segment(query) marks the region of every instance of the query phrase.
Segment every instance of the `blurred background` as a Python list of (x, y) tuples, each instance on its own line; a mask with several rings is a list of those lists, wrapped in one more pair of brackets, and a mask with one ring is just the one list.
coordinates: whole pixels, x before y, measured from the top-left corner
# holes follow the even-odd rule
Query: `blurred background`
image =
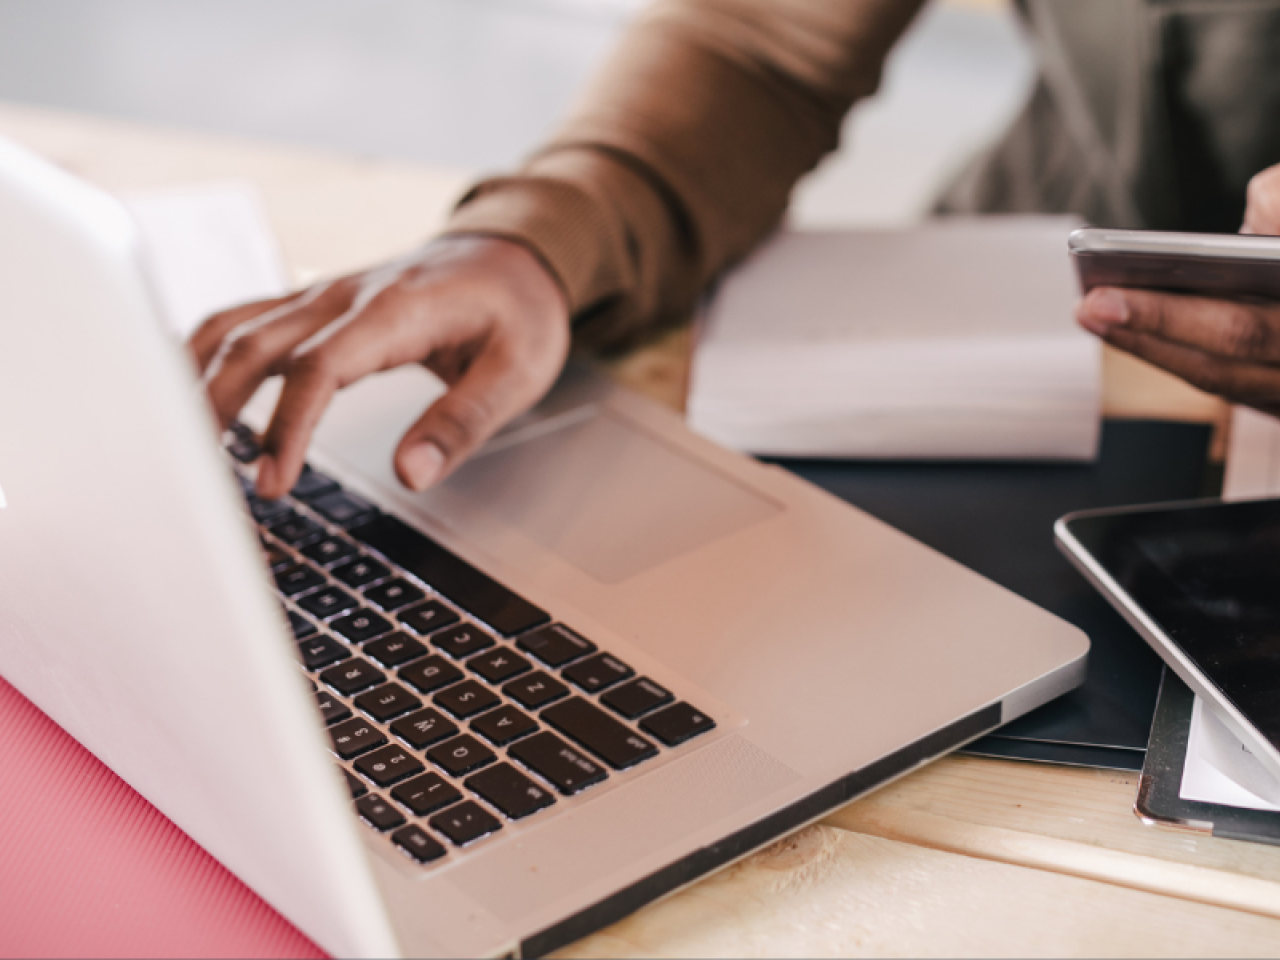
[[(0, 0), (0, 99), (438, 165), (478, 173), (509, 169), (548, 135), (645, 0)], [(1033, 65), (1009, 4), (995, 0), (934, 0), (892, 57), (881, 95), (855, 109), (846, 128), (843, 148), (800, 188), (792, 218), (804, 226), (908, 223), (925, 213), (938, 189), (963, 162), (997, 135), (1026, 98)]]

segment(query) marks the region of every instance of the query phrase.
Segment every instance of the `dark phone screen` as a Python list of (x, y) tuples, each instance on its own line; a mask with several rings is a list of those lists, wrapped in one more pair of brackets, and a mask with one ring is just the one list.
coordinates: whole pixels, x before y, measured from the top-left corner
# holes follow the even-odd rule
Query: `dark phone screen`
[(1069, 523), (1070, 531), (1132, 599), (1266, 738), (1280, 749), (1280, 499), (1232, 504), (1213, 503), (1209, 505), (1107, 516), (1077, 518)]

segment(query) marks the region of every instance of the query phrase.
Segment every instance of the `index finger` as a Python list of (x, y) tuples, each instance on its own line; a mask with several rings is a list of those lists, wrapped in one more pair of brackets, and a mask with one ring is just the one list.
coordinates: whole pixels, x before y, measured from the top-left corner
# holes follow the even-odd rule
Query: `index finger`
[(205, 371), (225, 339), (230, 333), (242, 324), (292, 301), (301, 296), (306, 291), (300, 290), (283, 296), (242, 304), (214, 314), (204, 320), (188, 340), (188, 346), (194, 357), (201, 374)]
[(296, 348), (283, 371), (283, 385), (270, 422), (262, 438), (263, 455), (259, 458), (257, 484), (260, 495), (268, 498), (285, 495), (301, 473), (311, 436), (336, 392), (365, 375), (409, 361), (429, 352), (435, 332), (429, 324), (411, 325), (414, 334), (406, 345), (396, 334), (405, 306), (384, 288), (368, 296), (360, 296), (316, 336)]
[(1078, 306), (1077, 317), (1082, 326), (1105, 338), (1114, 330), (1125, 329), (1197, 349), (1221, 358), (1266, 363), (1280, 362), (1280, 307), (1144, 290), (1103, 287), (1092, 290)]

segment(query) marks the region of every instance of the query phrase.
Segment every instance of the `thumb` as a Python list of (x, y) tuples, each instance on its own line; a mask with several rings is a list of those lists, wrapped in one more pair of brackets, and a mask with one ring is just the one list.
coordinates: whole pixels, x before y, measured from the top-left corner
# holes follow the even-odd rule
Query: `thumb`
[(1280, 164), (1265, 170), (1253, 177), (1248, 188), (1248, 199), (1245, 222), (1241, 232), (1262, 235), (1280, 235)]
[(542, 392), (522, 369), (497, 351), (488, 351), (475, 361), (467, 373), (427, 410), (402, 438), (395, 454), (395, 468), (400, 481), (412, 490), (424, 490), (442, 479), (460, 464), (509, 420), (532, 406)]

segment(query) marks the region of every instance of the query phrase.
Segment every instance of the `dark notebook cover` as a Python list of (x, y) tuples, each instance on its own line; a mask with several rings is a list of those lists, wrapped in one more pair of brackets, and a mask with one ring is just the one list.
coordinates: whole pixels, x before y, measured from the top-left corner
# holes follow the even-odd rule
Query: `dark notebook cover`
[(1032, 463), (919, 463), (784, 459), (773, 461), (1080, 627), (1093, 642), (1086, 684), (971, 746), (972, 752), (1046, 761), (1140, 769), (1151, 726), (1161, 674), (1161, 661), (1098, 593), (1071, 566), (1054, 546), (1053, 525), (1059, 517), (1074, 510), (1188, 499), (1217, 494), (1216, 481), (1206, 459), (1212, 430), (1209, 426), (1142, 420), (1109, 420), (1104, 423), (1099, 458), (1092, 464)]

